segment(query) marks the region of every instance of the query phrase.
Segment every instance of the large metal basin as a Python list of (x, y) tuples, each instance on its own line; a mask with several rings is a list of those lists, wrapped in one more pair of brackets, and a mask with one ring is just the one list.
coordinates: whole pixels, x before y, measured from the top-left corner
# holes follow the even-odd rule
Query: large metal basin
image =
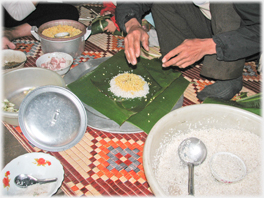
[[(63, 79), (60, 75), (53, 71), (47, 69), (34, 67), (26, 67), (28, 68), (23, 68), (11, 71), (3, 75), (3, 88), (2, 101), (7, 98), (11, 102), (15, 104), (15, 109), (19, 109), (21, 103), (26, 96), (23, 91), (27, 91), (31, 88), (35, 88), (46, 85), (55, 85), (63, 87), (67, 87)], [(2, 120), (9, 124), (17, 126), (19, 125), (18, 118), (18, 112), (6, 112), (2, 110)]]

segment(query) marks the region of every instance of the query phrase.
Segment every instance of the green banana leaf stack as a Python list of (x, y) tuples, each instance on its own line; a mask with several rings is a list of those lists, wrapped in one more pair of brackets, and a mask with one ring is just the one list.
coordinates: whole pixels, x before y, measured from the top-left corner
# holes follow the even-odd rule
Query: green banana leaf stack
[(236, 107), (249, 111), (258, 115), (261, 116), (261, 105), (262, 101), (261, 96), (262, 96), (261, 92), (256, 94), (248, 97), (246, 92), (243, 92), (239, 94), (242, 96), (239, 99), (235, 100), (230, 100), (228, 101), (220, 99), (212, 98), (206, 98), (203, 103), (207, 103), (220, 104), (232, 106)]
[[(170, 112), (179, 99), (183, 94), (189, 83), (181, 74), (180, 72), (176, 72), (172, 69), (163, 69), (161, 61), (158, 59), (154, 59), (150, 60), (141, 58), (136, 66), (132, 66), (127, 63), (123, 49), (116, 54), (101, 64), (94, 70), (72, 83), (68, 85), (68, 88), (84, 103), (93, 108), (118, 124), (121, 125), (125, 122), (131, 123), (147, 133), (149, 133), (151, 129), (158, 120), (165, 115)], [(133, 73), (142, 76), (149, 85), (149, 93), (146, 97), (131, 99), (126, 99), (117, 97), (109, 91), (110, 84), (109, 83), (112, 78), (121, 73), (126, 73), (124, 72)]]

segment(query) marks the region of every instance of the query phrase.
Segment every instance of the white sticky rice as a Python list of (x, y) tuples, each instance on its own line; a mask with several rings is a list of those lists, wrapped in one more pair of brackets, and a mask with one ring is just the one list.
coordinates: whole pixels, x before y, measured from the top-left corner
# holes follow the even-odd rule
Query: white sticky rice
[(110, 80), (110, 87), (109, 89), (115, 96), (124, 98), (129, 99), (137, 98), (146, 97), (146, 96), (149, 92), (149, 88), (148, 84), (142, 76), (138, 75), (136, 76), (138, 77), (143, 81), (144, 81), (143, 89), (135, 91), (134, 90), (130, 90), (126, 91), (122, 89), (119, 85), (116, 84), (116, 78), (120, 76), (121, 75), (126, 74), (130, 74), (126, 72), (117, 75)]
[[(262, 194), (261, 177), (261, 138), (255, 134), (248, 131), (244, 131), (235, 129), (212, 129), (205, 130), (194, 130), (187, 133), (176, 133), (171, 137), (163, 141), (158, 150), (153, 165), (155, 172), (155, 177), (162, 188), (167, 195), (176, 196), (180, 195), (184, 196), (188, 196), (188, 167), (179, 159), (178, 152), (178, 147), (183, 140), (190, 137), (196, 137), (202, 141), (206, 145), (207, 151), (207, 157), (203, 163), (194, 167), (194, 186), (195, 196), (258, 196)], [(219, 152), (230, 152), (240, 157), (244, 162), (246, 166), (247, 172), (246, 176), (238, 182), (232, 183), (226, 183), (220, 182), (214, 178), (210, 169), (209, 163), (212, 156)], [(219, 163), (225, 164), (227, 163), (223, 160)]]

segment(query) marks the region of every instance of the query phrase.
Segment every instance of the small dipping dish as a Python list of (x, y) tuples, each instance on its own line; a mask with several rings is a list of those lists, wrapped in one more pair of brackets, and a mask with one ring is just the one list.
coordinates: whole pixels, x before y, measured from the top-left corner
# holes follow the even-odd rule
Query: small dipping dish
[(17, 50), (8, 49), (4, 49), (2, 52), (2, 70), (4, 73), (21, 68), (23, 68), (26, 61), (27, 61), (27, 57), (25, 53), (21, 51)]
[(243, 160), (236, 155), (232, 153), (228, 152), (219, 152), (214, 154), (210, 160), (210, 168), (213, 176), (219, 181), (225, 183), (232, 183), (237, 182), (241, 180), (245, 177), (247, 172), (245, 162), (244, 164)]

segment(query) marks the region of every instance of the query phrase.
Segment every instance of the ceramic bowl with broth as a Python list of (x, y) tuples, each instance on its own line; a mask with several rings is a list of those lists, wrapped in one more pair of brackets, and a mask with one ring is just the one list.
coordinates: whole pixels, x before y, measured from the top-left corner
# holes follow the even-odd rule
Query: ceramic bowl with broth
[(6, 50), (2, 50), (2, 69), (3, 73), (4, 73), (21, 68), (23, 68), (25, 63), (27, 59), (27, 57), (25, 53), (21, 51), (9, 49), (4, 49)]

